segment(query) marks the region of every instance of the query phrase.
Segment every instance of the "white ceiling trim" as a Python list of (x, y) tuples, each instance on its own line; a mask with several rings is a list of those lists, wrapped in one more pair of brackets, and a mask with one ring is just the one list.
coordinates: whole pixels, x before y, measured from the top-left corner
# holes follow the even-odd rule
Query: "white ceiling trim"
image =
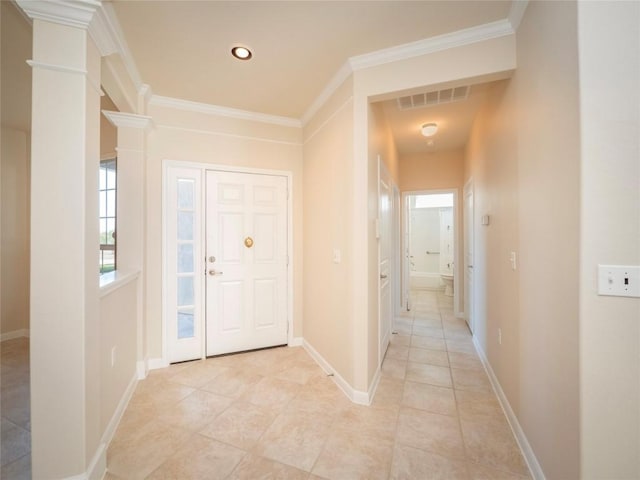
[(392, 47), (361, 55), (352, 57), (348, 59), (302, 116), (302, 124), (306, 125), (343, 82), (354, 72), (363, 69), (408, 59), (444, 50), (471, 44), (513, 34), (514, 30), (510, 21), (506, 19), (496, 21), (446, 34)]
[(508, 19), (514, 31), (517, 30), (523, 17), (529, 2), (529, 0), (513, 0), (511, 6), (510, 11), (508, 15)]
[(102, 3), (89, 27), (89, 32), (96, 44), (102, 56), (107, 56), (115, 53), (119, 54), (132, 81), (137, 91), (142, 87), (143, 82), (134, 61), (112, 6), (107, 3)]
[(32, 19), (37, 19), (68, 26), (83, 28), (87, 28), (93, 17), (95, 12), (101, 7), (101, 2), (97, 0), (16, 0), (19, 7)]
[(354, 71), (412, 58), (452, 48), (513, 34), (514, 30), (508, 20), (503, 19), (497, 21), (413, 42), (384, 49), (350, 58), (349, 63)]
[(331, 96), (344, 82), (353, 72), (352, 68), (348, 60), (347, 60), (331, 79), (327, 85), (324, 88), (320, 94), (302, 115), (301, 120), (302, 125), (306, 125), (311, 119), (329, 99)]
[(152, 117), (142, 115), (102, 110), (102, 112), (112, 125), (118, 128), (133, 128), (147, 131), (153, 127), (153, 122)]
[(302, 124), (300, 120), (289, 117), (278, 116), (254, 112), (231, 108), (196, 102), (168, 97), (161, 96), (153, 94), (148, 104), (164, 107), (212, 115), (271, 124), (289, 127), (301, 128)]

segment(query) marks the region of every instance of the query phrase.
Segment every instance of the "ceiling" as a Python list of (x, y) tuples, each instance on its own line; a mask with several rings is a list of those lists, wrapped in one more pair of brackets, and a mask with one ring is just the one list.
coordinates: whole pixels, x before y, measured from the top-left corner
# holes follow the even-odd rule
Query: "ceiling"
[[(250, 111), (299, 119), (332, 77), (349, 57), (508, 17), (511, 1), (413, 1), (336, 2), (299, 1), (283, 2), (261, 1), (257, 2), (169, 1), (147, 0), (139, 1), (117, 0), (112, 3), (143, 82), (150, 84), (155, 94)], [(438, 151), (461, 148), (466, 144), (472, 123), (489, 85), (472, 85), (468, 98), (462, 102), (399, 111), (395, 99), (382, 102), (400, 154)], [(2, 123), (24, 130), (30, 130), (30, 69), (25, 61), (31, 54), (31, 27), (11, 2), (0, 2), (2, 6)], [(229, 55), (230, 46), (237, 42), (253, 47), (254, 57), (250, 62), (240, 62)], [(432, 121), (440, 125), (431, 147), (419, 132), (420, 125)]]
[[(447, 102), (431, 106), (425, 106), (407, 109), (399, 109), (397, 98), (381, 102), (395, 141), (398, 152), (402, 155), (426, 152), (433, 153), (439, 151), (452, 150), (464, 148), (468, 140), (475, 116), (485, 100), (487, 93), (495, 82), (488, 82), (469, 86), (468, 94), (464, 100)], [(427, 123), (435, 123), (439, 126), (436, 134), (428, 139), (421, 134), (421, 126)], [(433, 92), (434, 88), (425, 88), (422, 93)], [(431, 146), (427, 140), (433, 140)]]
[[(489, 1), (201, 1), (114, 0), (112, 4), (143, 82), (151, 85), (154, 94), (244, 110), (299, 119), (348, 58), (386, 48), (507, 18), (511, 5), (511, 0)], [(239, 61), (230, 56), (230, 48), (238, 43), (251, 47), (254, 55), (250, 61)]]

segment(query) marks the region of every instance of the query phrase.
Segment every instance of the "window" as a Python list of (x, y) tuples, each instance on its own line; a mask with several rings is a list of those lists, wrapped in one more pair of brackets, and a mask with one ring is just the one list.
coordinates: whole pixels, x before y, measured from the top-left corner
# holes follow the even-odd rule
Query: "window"
[(116, 177), (117, 165), (116, 158), (100, 161), (99, 186), (99, 211), (100, 233), (100, 253), (99, 260), (100, 274), (110, 272), (116, 270), (116, 261), (117, 257), (116, 252), (117, 239), (116, 230), (116, 197), (117, 181)]

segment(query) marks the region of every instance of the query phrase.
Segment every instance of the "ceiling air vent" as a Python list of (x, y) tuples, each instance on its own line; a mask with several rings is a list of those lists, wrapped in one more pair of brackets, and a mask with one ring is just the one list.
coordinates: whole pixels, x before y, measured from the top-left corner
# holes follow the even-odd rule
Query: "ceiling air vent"
[(462, 87), (450, 88), (437, 91), (432, 91), (424, 93), (401, 97), (397, 99), (398, 108), (401, 110), (413, 109), (466, 100), (468, 98), (470, 87), (468, 86), (460, 86)]

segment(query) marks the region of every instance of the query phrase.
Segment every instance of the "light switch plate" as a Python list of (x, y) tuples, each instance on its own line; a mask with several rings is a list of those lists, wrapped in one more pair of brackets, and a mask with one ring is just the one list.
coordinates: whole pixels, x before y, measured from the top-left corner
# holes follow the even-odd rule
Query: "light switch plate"
[(598, 294), (612, 296), (640, 297), (640, 266), (599, 265), (598, 266)]

